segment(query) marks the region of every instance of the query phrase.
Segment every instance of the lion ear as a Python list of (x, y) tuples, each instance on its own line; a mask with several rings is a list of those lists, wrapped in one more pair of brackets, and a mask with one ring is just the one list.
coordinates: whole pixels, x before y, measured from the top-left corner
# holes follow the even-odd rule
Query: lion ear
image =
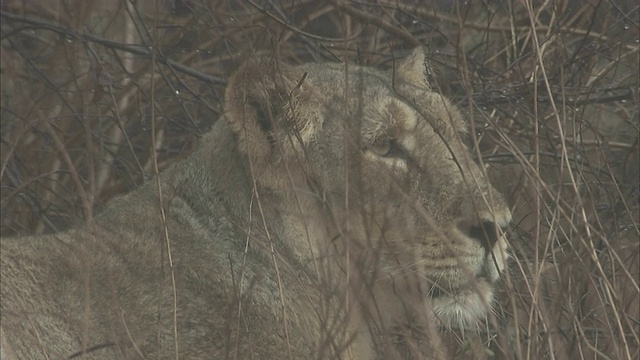
[(234, 133), (238, 136), (240, 148), (245, 153), (260, 157), (265, 157), (273, 151), (281, 131), (290, 133), (293, 127), (304, 126), (301, 122), (306, 119), (298, 119), (292, 120), (291, 108), (293, 103), (301, 100), (310, 90), (310, 84), (306, 81), (304, 72), (292, 66), (271, 60), (263, 60), (251, 61), (243, 66), (230, 78), (225, 95), (226, 101), (225, 115)]
[(401, 80), (412, 84), (420, 88), (431, 89), (431, 86), (428, 81), (427, 76), (427, 66), (423, 47), (419, 46), (412, 51), (412, 53), (397, 63), (392, 71), (394, 76)]

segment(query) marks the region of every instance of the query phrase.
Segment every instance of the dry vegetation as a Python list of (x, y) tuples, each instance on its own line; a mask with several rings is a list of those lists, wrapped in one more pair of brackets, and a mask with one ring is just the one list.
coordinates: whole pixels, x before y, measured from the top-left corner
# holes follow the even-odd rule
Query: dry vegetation
[(220, 115), (226, 77), (246, 58), (254, 56), (276, 57), (291, 64), (312, 61), (343, 61), (384, 66), (418, 44), (427, 46), (440, 88), (468, 112), (473, 130), (475, 152), (488, 167), (497, 185), (507, 194), (515, 214), (510, 236), (513, 256), (496, 311), (481, 334), (450, 334), (452, 358), (547, 359), (636, 359), (640, 358), (639, 245), (639, 119), (638, 91), (639, 9), (636, 1), (457, 1), (260, 1), (157, 1), (105, 1), (64, 0), (47, 2), (3, 1), (1, 41), (1, 235), (55, 232), (88, 220), (113, 196), (134, 189), (156, 172), (190, 151), (197, 139)]

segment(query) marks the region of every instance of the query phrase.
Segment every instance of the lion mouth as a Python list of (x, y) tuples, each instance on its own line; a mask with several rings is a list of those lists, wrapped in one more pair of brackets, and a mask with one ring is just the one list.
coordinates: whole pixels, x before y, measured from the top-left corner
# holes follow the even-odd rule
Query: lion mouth
[(429, 299), (433, 300), (452, 299), (458, 299), (470, 296), (475, 293), (486, 296), (492, 294), (486, 294), (487, 290), (492, 293), (494, 285), (498, 279), (492, 277), (489, 271), (485, 266), (475, 277), (463, 283), (456, 286), (452, 286), (448, 287), (438, 283), (433, 283), (427, 292)]
[(494, 281), (492, 281), (485, 276), (483, 270), (483, 274), (477, 276), (473, 279), (455, 288), (450, 288), (448, 289), (439, 284), (434, 284), (429, 288), (428, 293), (428, 297), (431, 299), (435, 299), (447, 297), (455, 297), (462, 293), (472, 290), (477, 283), (486, 283), (493, 286)]

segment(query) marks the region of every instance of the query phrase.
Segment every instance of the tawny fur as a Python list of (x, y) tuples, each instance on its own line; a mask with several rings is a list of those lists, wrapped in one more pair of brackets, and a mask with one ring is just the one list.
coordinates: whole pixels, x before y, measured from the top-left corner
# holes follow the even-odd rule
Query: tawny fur
[(492, 288), (506, 262), (506, 243), (498, 229), (508, 223), (511, 215), (501, 195), (494, 190), (462, 142), (467, 127), (456, 107), (432, 89), (426, 77), (424, 53), (419, 48), (388, 71), (343, 64), (310, 64), (295, 66), (265, 60), (248, 63), (230, 79), (226, 95), (226, 113), (202, 140), (197, 151), (136, 191), (115, 199), (95, 220), (95, 226), (47, 236), (1, 239), (1, 302), (2, 359), (174, 359), (178, 354), (181, 359), (386, 359), (401, 353), (389, 339), (413, 319), (425, 319), (437, 326), (469, 326), (483, 317), (492, 300)]

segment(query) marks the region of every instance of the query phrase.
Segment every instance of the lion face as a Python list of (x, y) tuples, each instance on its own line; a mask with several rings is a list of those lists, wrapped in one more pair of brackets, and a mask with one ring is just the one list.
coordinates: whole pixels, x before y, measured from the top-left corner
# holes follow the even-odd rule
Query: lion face
[[(264, 81), (259, 92), (241, 86), (228, 92), (229, 113), (243, 114), (241, 120), (231, 122), (239, 137), (242, 150), (252, 157), (258, 173), (257, 182), (285, 193), (295, 192), (298, 200), (305, 196), (315, 199), (323, 210), (322, 216), (295, 218), (314, 222), (319, 217), (331, 224), (323, 235), (332, 239), (341, 238), (343, 251), (365, 260), (360, 263), (363, 268), (378, 266), (374, 281), (397, 285), (401, 279), (415, 279), (413, 292), (428, 300), (436, 316), (447, 326), (465, 327), (483, 316), (492, 300), (494, 284), (504, 269), (507, 256), (507, 245), (502, 229), (511, 221), (511, 214), (503, 198), (490, 184), (462, 141), (467, 135), (467, 126), (458, 110), (444, 97), (432, 90), (426, 79), (423, 51), (419, 49), (387, 72), (364, 67), (335, 64), (309, 64), (296, 67), (277, 65), (277, 75)], [(240, 72), (234, 83), (246, 85), (252, 76), (260, 77), (264, 70)], [(322, 239), (316, 239), (315, 253), (323, 253)], [(296, 227), (296, 220), (288, 225)]]

